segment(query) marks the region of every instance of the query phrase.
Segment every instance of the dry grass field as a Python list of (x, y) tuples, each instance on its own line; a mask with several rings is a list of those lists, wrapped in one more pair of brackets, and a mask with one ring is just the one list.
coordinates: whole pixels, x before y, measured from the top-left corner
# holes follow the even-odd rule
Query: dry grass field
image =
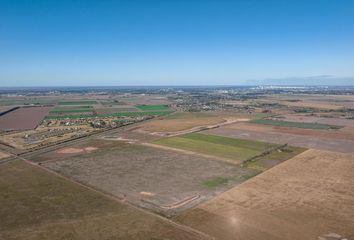
[(305, 129), (282, 127), (248, 123), (237, 123), (230, 125), (205, 131), (205, 133), (244, 139), (255, 140), (278, 144), (282, 144), (287, 143), (294, 146), (324, 150), (336, 151), (346, 153), (354, 153), (353, 144), (354, 146), (354, 131), (351, 129), (345, 128), (337, 130), (321, 130)]
[[(259, 173), (256, 169), (243, 168), (234, 164), (196, 156), (179, 153), (122, 141), (97, 140), (85, 146), (76, 146), (44, 154), (33, 159), (33, 161), (40, 162), (42, 166), (57, 172), (72, 179), (113, 195), (121, 199), (126, 200), (136, 205), (169, 215), (173, 215), (177, 212), (187, 209), (234, 186)], [(94, 151), (86, 151), (86, 147), (95, 147)]]
[(256, 119), (265, 116), (265, 114), (256, 114), (236, 113), (218, 112), (200, 113), (178, 112), (166, 117), (161, 118), (142, 124), (138, 130), (147, 132), (151, 133), (158, 132), (169, 133), (174, 133), (191, 129), (210, 126), (223, 123), (227, 121), (232, 121), (252, 119)]
[(316, 123), (334, 125), (349, 127), (354, 127), (354, 120), (352, 119), (335, 118), (329, 117), (322, 117), (310, 116), (303, 114), (286, 114), (288, 115), (283, 115), (279, 117), (280, 119), (281, 120), (299, 122), (312, 123)]
[(287, 95), (285, 94), (279, 94), (277, 95), (270, 95), (265, 98), (263, 102), (272, 102), (294, 107), (316, 108), (319, 109), (336, 110), (344, 108), (354, 108), (354, 100), (353, 96), (349, 95), (334, 95), (302, 94)]
[(182, 239), (194, 240), (207, 238), (203, 235), (181, 226), (172, 223), (154, 215), (137, 209), (50, 173), (38, 167), (22, 161), (17, 161), (0, 165), (0, 239), (13, 240), (65, 240), (69, 239), (84, 240), (141, 239), (151, 240)]
[(176, 132), (185, 130), (190, 129), (195, 127), (212, 125), (226, 121), (222, 117), (206, 113), (176, 113), (171, 116), (154, 120), (141, 125), (140, 129), (149, 132)]
[[(199, 206), (188, 212), (182, 214), (176, 218), (177, 221), (202, 231), (218, 239), (277, 240), (332, 239), (354, 239), (354, 156), (350, 155), (316, 150), (309, 150), (267, 171)], [(342, 238), (332, 238), (328, 236), (342, 236)]]

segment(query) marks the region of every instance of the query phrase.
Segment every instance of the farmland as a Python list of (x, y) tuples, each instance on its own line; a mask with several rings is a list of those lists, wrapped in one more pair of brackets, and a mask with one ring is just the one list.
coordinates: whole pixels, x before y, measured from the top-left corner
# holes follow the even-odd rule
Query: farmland
[[(353, 209), (354, 99), (348, 88), (290, 89), (270, 89), (258, 87), (182, 88), (135, 88), (129, 89), (53, 89), (40, 93), (32, 90), (0, 93), (0, 126), (4, 131), (0, 132), (0, 239), (30, 240), (49, 239), (95, 240), (130, 239), (216, 239), (285, 240), (289, 239), (348, 240), (353, 238)], [(3, 128), (12, 125), (17, 128)], [(333, 96), (326, 92), (333, 91)]]
[(268, 119), (258, 119), (256, 120), (252, 120), (251, 123), (269, 125), (276, 126), (291, 127), (296, 128), (315, 129), (338, 129), (342, 127), (338, 126), (325, 124), (313, 123), (297, 122), (283, 121)]
[(249, 114), (232, 114), (225, 112), (219, 112), (215, 113), (211, 112), (210, 113), (204, 112), (177, 112), (156, 121), (152, 121), (141, 125), (138, 129), (144, 132), (154, 133), (169, 134), (173, 134), (178, 132), (201, 128), (205, 128), (206, 127), (224, 123), (228, 121), (239, 121), (248, 120), (249, 118), (253, 118), (262, 117), (262, 114), (255, 114), (250, 116)]
[(256, 140), (278, 144), (283, 144), (288, 143), (289, 145), (306, 148), (312, 148), (322, 150), (338, 151), (345, 153), (353, 153), (354, 135), (353, 129), (344, 129), (334, 130), (300, 129), (258, 124), (244, 123), (238, 123), (215, 129), (207, 130), (206, 132), (214, 135), (231, 137), (252, 140)]
[(21, 130), (25, 130), (34, 129), (43, 119), (49, 112), (52, 108), (50, 107), (24, 107), (17, 109), (8, 113), (4, 115), (0, 116), (0, 130), (4, 131)]
[(352, 227), (354, 223), (353, 186), (352, 170), (354, 166), (354, 159), (352, 155), (341, 154), (315, 150), (309, 150), (265, 172), (203, 204), (192, 210), (177, 217), (177, 221), (202, 231), (218, 239), (285, 239), (319, 239), (329, 234), (342, 236), (350, 239), (354, 237), (354, 233)]
[[(198, 156), (192, 156), (137, 144), (128, 143), (127, 141), (136, 142), (134, 140), (119, 141), (109, 138), (113, 140), (94, 140), (83, 145), (68, 148), (33, 158), (32, 160), (38, 162), (43, 166), (80, 182), (89, 185), (139, 206), (150, 209), (165, 215), (174, 215), (180, 211), (193, 207), (200, 202), (210, 198), (219, 192), (230, 188), (257, 174), (258, 170), (245, 168), (232, 164)], [(224, 178), (228, 179), (227, 183), (211, 187), (204, 184), (216, 178)], [(92, 149), (91, 152), (77, 150), (79, 149)], [(185, 199), (193, 199), (184, 204)]]
[(0, 239), (21, 239), (36, 240), (76, 239), (80, 240), (93, 239), (149, 239), (153, 237), (173, 239), (204, 239), (199, 234), (185, 230), (156, 216), (149, 214), (75, 183), (54, 175), (37, 167), (21, 161), (17, 161), (0, 166), (0, 187), (1, 191), (0, 200), (0, 216), (1, 220)]
[(260, 142), (247, 140), (236, 139), (225, 137), (210, 135), (203, 134), (199, 133), (193, 133), (180, 136), (173, 137), (161, 139), (157, 140), (153, 142), (155, 144), (181, 149), (202, 154), (209, 155), (221, 158), (228, 159), (237, 163), (248, 158), (253, 157), (260, 154), (264, 151), (270, 148), (273, 148), (277, 145)]
[(80, 101), (62, 101), (57, 104), (59, 105), (93, 105), (98, 104), (98, 102), (94, 100), (84, 100)]
[(161, 105), (137, 105), (136, 107), (141, 110), (146, 111), (154, 111), (167, 110), (169, 109), (168, 105), (164, 105), (160, 104)]
[(67, 118), (71, 119), (84, 118), (101, 117), (99, 118), (116, 117), (122, 117), (126, 116), (130, 117), (130, 116), (134, 117), (139, 116), (160, 116), (167, 115), (171, 113), (171, 111), (148, 111), (146, 112), (120, 112), (107, 114), (87, 115), (64, 115), (48, 116), (45, 118), (49, 119), (63, 119)]

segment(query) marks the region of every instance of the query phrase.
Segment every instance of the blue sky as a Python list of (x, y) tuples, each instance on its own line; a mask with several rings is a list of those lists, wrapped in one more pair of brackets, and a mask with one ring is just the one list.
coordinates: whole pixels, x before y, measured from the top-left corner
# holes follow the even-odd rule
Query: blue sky
[(147, 1), (123, 0), (82, 1), (68, 0), (54, 1), (46, 0), (8, 1), (0, 0), (0, 86), (117, 85), (237, 85), (277, 79), (281, 83), (283, 79), (294, 79), (298, 81), (324, 75), (324, 84), (332, 83), (336, 80), (354, 84), (354, 1), (316, 0), (307, 1), (295, 0), (244, 0), (240, 1), (182, 0)]

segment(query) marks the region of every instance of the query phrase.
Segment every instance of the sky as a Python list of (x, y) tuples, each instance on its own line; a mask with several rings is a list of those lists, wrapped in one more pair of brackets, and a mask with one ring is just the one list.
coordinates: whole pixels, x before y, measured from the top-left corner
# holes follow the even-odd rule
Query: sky
[(311, 84), (315, 78), (317, 84), (354, 84), (354, 1), (350, 0), (276, 0), (144, 0), (96, 0), (41, 0), (0, 0), (0, 87), (17, 86), (113, 86), (152, 85), (245, 85), (262, 83)]

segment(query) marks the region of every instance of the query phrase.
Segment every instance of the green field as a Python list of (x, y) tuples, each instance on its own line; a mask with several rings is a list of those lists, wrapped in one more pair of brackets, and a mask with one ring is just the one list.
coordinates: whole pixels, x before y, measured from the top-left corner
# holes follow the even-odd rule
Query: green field
[(193, 133), (185, 135), (160, 139), (153, 142), (155, 144), (186, 150), (202, 154), (205, 154), (218, 157), (225, 158), (235, 161), (241, 161), (260, 154), (264, 151), (277, 145), (262, 142), (232, 138), (205, 134), (199, 133)]
[(130, 107), (118, 108), (110, 107), (112, 108), (95, 108), (96, 111), (99, 112), (113, 113), (118, 112), (128, 112), (139, 111), (138, 109)]
[(63, 109), (59, 110), (55, 109), (51, 111), (50, 110), (50, 114), (55, 114), (70, 113), (78, 113), (87, 112), (91, 112), (94, 110), (90, 109), (69, 109), (65, 110)]
[(154, 111), (167, 110), (169, 109), (168, 105), (158, 104), (160, 105), (136, 105), (137, 108), (144, 111)]
[(103, 106), (118, 105), (128, 105), (124, 102), (118, 101), (114, 101), (114, 100), (112, 101), (100, 101), (100, 102)]
[(146, 112), (122, 112), (107, 114), (87, 115), (77, 115), (73, 116), (69, 115), (62, 116), (64, 115), (52, 116), (46, 116), (46, 119), (58, 119), (69, 118), (74, 119), (83, 118), (102, 117), (120, 117), (129, 116), (133, 117), (144, 116), (162, 116), (167, 115), (171, 113), (171, 111), (148, 111)]
[(252, 123), (260, 124), (277, 126), (290, 127), (296, 128), (315, 129), (338, 129), (342, 127), (338, 126), (325, 124), (314, 123), (294, 122), (286, 121), (282, 121), (267, 119), (258, 119), (256, 120), (249, 121)]
[(98, 104), (98, 102), (94, 100), (86, 100), (88, 101), (82, 100), (84, 101), (64, 101), (57, 103), (60, 105), (91, 105)]

